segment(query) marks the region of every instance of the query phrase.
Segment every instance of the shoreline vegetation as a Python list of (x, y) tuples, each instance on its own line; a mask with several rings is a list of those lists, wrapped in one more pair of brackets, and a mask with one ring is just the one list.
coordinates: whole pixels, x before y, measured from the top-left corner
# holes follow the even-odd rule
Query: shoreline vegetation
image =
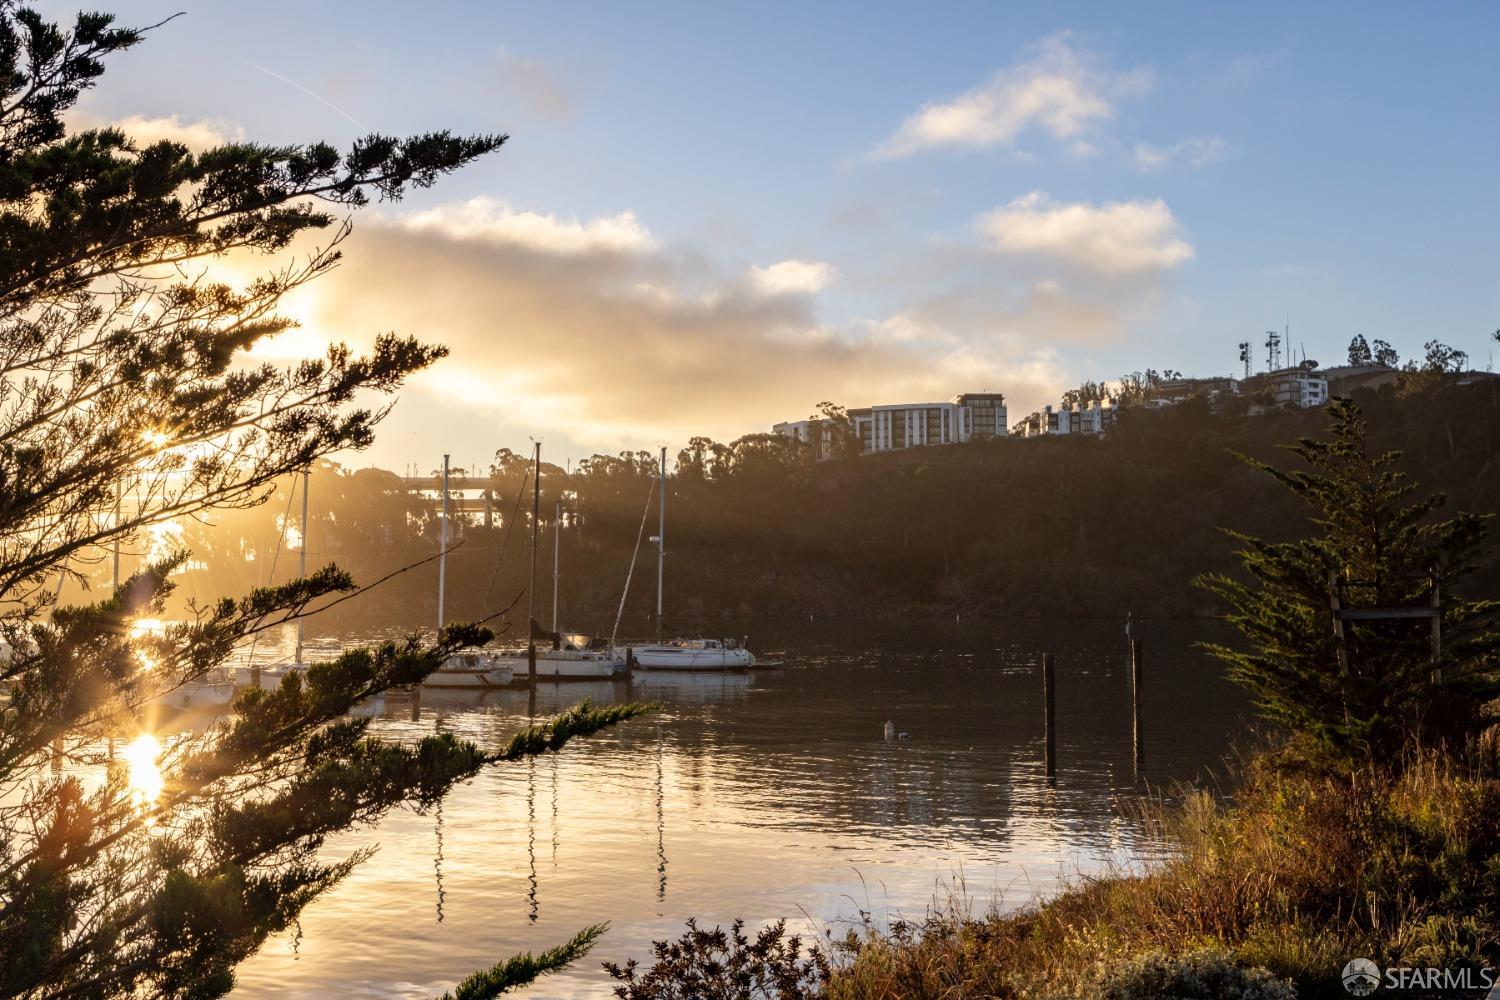
[[(668, 481), (669, 528), (665, 601), (668, 631), (755, 617), (1070, 617), (1213, 618), (1223, 613), (1219, 601), (1190, 584), (1195, 576), (1234, 568), (1224, 529), (1276, 540), (1295, 537), (1307, 520), (1296, 500), (1236, 456), (1273, 461), (1281, 444), (1319, 430), (1321, 411), (1282, 411), (1255, 417), (1219, 417), (1196, 399), (1165, 410), (1130, 412), (1105, 439), (1000, 440), (819, 462), (789, 439), (758, 434), (726, 446), (698, 439), (678, 456)], [(372, 621), (422, 626), (435, 617), (437, 536), (436, 503), (407, 490), (396, 473), (319, 463), (311, 478), (309, 548), (313, 560), (337, 563), (359, 581), (375, 581), (406, 565), (414, 568), (318, 617), (318, 623), (351, 628)], [(606, 632), (615, 615), (656, 469), (655, 455), (594, 456), (570, 469), (542, 464), (542, 577), (550, 575), (554, 502), (562, 501), (560, 601), (563, 627)], [(1487, 509), (1500, 491), (1500, 392), (1487, 381), (1463, 386), (1451, 377), (1416, 374), (1397, 384), (1358, 393), (1373, 448), (1401, 451), (1401, 468), (1419, 482), (1445, 491), (1456, 509)], [(190, 548), (195, 560), (175, 576), (178, 599), (213, 600), (295, 575), (282, 527), (296, 528), (301, 492), (290, 477), (258, 508), (222, 511), (153, 542), (161, 549)], [(496, 456), (492, 527), (476, 512), (456, 521), (458, 536), (448, 559), (449, 609), (457, 619), (484, 619), (525, 591), (530, 461), (503, 450)], [(638, 585), (625, 608), (627, 620), (645, 621), (654, 602), (654, 586)], [(1500, 560), (1486, 552), (1474, 581), (1487, 592), (1500, 591)]]
[[(1242, 645), (1206, 647), (1250, 693), (1278, 733), (1237, 768), (1225, 793), (1188, 786), (1142, 807), (1140, 820), (1162, 853), (1138, 868), (1073, 879), (1057, 896), (1010, 911), (973, 915), (961, 901), (937, 907), (921, 921), (863, 926), (805, 949), (777, 923), (750, 939), (737, 923), (727, 935), (694, 926), (676, 942), (657, 942), (650, 968), (606, 963), (621, 1000), (721, 997), (748, 1000), (1081, 1000), (1218, 1000), (1283, 1000), (1366, 995), (1347, 985), (1351, 959), (1374, 962), (1377, 985), (1403, 996), (1485, 996), (1500, 958), (1500, 703), (1497, 699), (1498, 602), (1462, 597), (1477, 580), (1488, 513), (1434, 516), (1446, 503), (1440, 493), (1418, 496), (1396, 453), (1373, 446), (1358, 406), (1338, 399), (1326, 411), (1328, 433), (1289, 445), (1301, 466), (1245, 461), (1309, 506), (1309, 533), (1276, 542), (1232, 532), (1240, 573), (1200, 576), (1196, 585), (1224, 600)], [(1435, 618), (1401, 614), (1430, 596)]]

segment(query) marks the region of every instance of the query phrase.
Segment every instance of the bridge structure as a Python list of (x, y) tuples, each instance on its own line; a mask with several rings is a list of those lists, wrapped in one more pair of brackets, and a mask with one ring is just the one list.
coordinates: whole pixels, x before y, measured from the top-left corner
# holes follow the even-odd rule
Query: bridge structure
[[(496, 480), (487, 476), (450, 476), (448, 485), (450, 514), (482, 514), (482, 522), (485, 528), (493, 527), (496, 510), (514, 501), (514, 497), (504, 498)], [(407, 492), (428, 499), (435, 505), (441, 504), (442, 488), (441, 474), (434, 476), (401, 476), (403, 486)]]

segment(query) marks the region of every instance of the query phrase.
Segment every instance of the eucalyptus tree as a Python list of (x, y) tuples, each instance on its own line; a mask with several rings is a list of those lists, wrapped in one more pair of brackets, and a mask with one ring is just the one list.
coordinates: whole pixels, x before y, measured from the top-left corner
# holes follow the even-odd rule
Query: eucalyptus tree
[[(102, 75), (106, 58), (141, 43), (147, 30), (118, 27), (109, 14), (85, 13), (63, 26), (9, 0), (0, 0), (0, 635), (5, 708), (0, 715), (0, 995), (33, 997), (220, 996), (233, 986), (235, 965), (348, 873), (363, 854), (335, 864), (318, 860), (325, 838), (403, 803), (424, 808), (485, 764), (546, 752), (634, 713), (634, 708), (574, 709), (492, 753), (443, 735), (408, 746), (378, 740), (346, 712), (361, 699), (421, 681), (454, 648), (489, 638), (481, 626), (450, 626), (431, 644), (414, 639), (346, 653), (270, 690), (241, 693), (231, 720), (169, 747), (161, 760), (161, 786), (143, 795), (104, 750), (112, 737), (131, 734), (151, 701), (220, 667), (243, 639), (351, 593), (355, 582), (334, 566), (289, 583), (201, 607), (160, 635), (134, 635), (137, 619), (160, 611), (185, 553), (165, 557), (84, 606), (57, 607), (58, 582), (156, 524), (261, 501), (274, 481), (338, 450), (366, 446), (402, 380), (444, 355), (445, 348), (386, 333), (363, 355), (340, 345), (285, 369), (252, 362), (250, 347), (292, 325), (276, 311), (283, 296), (336, 266), (352, 212), (373, 199), (395, 200), (499, 148), (506, 136), (433, 133), (402, 139), (370, 134), (342, 152), (325, 143), (291, 146), (233, 143), (198, 152), (170, 140), (141, 145), (116, 128), (71, 129), (63, 116)], [(489, 997), (586, 951), (597, 927), (552, 952), (510, 960), (463, 983), (460, 996)], [(238, 286), (215, 278), (228, 257), (261, 261), (259, 277)]]

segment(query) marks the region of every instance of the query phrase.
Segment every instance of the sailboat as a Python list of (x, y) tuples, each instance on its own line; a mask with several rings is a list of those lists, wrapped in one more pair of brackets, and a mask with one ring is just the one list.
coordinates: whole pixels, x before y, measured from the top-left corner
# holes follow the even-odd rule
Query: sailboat
[[(536, 678), (555, 681), (607, 679), (623, 672), (625, 666), (608, 651), (593, 648), (592, 637), (583, 633), (558, 631), (558, 584), (560, 577), (560, 501), (555, 502), (552, 630), (546, 631), (541, 629), (534, 616), (536, 575), (540, 502), (540, 442), (535, 445), (533, 473), (533, 507), (531, 553), (531, 578), (528, 591), (529, 648), (523, 653), (514, 654), (508, 661), (515, 673), (530, 672), (534, 657)], [(537, 640), (551, 641), (551, 648), (535, 648)]]
[[(726, 638), (681, 638), (670, 641), (662, 641), (664, 565), (665, 546), (666, 450), (663, 446), (659, 466), (658, 483), (659, 533), (653, 540), (658, 549), (656, 620), (657, 642), (653, 644), (636, 645), (629, 648), (629, 655), (637, 668), (644, 670), (676, 670), (699, 671), (745, 670), (755, 665), (755, 658), (742, 641)], [(617, 652), (617, 657), (624, 657), (624, 652)]]
[[(305, 624), (303, 618), (299, 616), (297, 620), (297, 634), (294, 655), (291, 662), (275, 664), (258, 667), (253, 664), (236, 668), (232, 679), (241, 686), (256, 686), (270, 691), (279, 687), (282, 679), (291, 674), (305, 672), (309, 665), (304, 659)], [(302, 475), (302, 507), (299, 525), (299, 577), (306, 578), (306, 560), (308, 535), (310, 470), (304, 469)], [(274, 558), (270, 573), (276, 571)]]
[[(449, 655), (440, 667), (429, 675), (422, 683), (423, 688), (497, 688), (509, 686), (514, 676), (514, 668), (503, 655), (496, 650), (464, 649)], [(438, 631), (445, 627), (444, 608), (446, 582), (446, 560), (449, 524), (449, 454), (443, 456), (438, 599)]]

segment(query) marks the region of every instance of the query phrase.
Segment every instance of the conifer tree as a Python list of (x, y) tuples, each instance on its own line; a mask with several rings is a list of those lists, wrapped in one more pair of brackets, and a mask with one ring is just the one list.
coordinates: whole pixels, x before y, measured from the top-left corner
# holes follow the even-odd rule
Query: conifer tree
[[(504, 135), (366, 136), (343, 153), (326, 144), (275, 147), (239, 142), (196, 153), (173, 141), (139, 144), (113, 127), (70, 132), (61, 117), (102, 74), (106, 57), (142, 42), (144, 31), (117, 27), (109, 14), (83, 13), (67, 28), (12, 0), (0, 0), (0, 638), (0, 783), (0, 995), (37, 998), (224, 995), (234, 985), (233, 968), (362, 860), (319, 861), (325, 838), (403, 803), (424, 809), (480, 767), (545, 752), (632, 715), (636, 708), (579, 708), (521, 734), (502, 752), (488, 752), (443, 734), (407, 746), (368, 736), (369, 720), (345, 717), (359, 700), (421, 682), (453, 649), (490, 638), (484, 627), (452, 625), (432, 643), (409, 640), (346, 653), (270, 690), (241, 693), (231, 720), (168, 745), (155, 795), (132, 794), (123, 762), (106, 754), (107, 741), (136, 734), (152, 701), (217, 669), (241, 641), (351, 591), (355, 582), (337, 568), (204, 607), (158, 636), (133, 635), (138, 618), (160, 613), (185, 553), (160, 560), (84, 606), (57, 607), (58, 582), (153, 526), (211, 509), (259, 503), (274, 481), (340, 449), (366, 446), (386, 406), (365, 406), (447, 352), (409, 337), (382, 334), (364, 356), (338, 345), (285, 371), (251, 362), (249, 348), (292, 324), (275, 312), (282, 295), (335, 266), (351, 212), (375, 197), (391, 201), (501, 147)], [(577, 957), (599, 933), (593, 927), (557, 950), (500, 964), (461, 985), (464, 998), (490, 997)], [(268, 272), (242, 288), (212, 280), (213, 266), (228, 253), (267, 255)], [(288, 256), (295, 237), (313, 249)]]
[[(1409, 499), (1416, 488), (1398, 468), (1399, 452), (1370, 454), (1358, 406), (1340, 398), (1329, 404), (1329, 440), (1302, 439), (1288, 448), (1310, 468), (1286, 470), (1246, 458), (1309, 504), (1313, 534), (1288, 542), (1273, 542), (1232, 532), (1250, 582), (1214, 574), (1198, 581), (1229, 605), (1228, 619), (1249, 642), (1247, 650), (1214, 643), (1207, 648), (1228, 666), (1229, 676), (1250, 691), (1264, 715), (1335, 760), (1393, 762), (1412, 744), (1460, 746), (1481, 724), (1480, 707), (1498, 692), (1500, 634), (1494, 627), (1500, 602), (1465, 599), (1454, 587), (1474, 569), (1489, 515), (1459, 513), (1447, 519), (1435, 518), (1444, 496)], [(1338, 619), (1334, 609), (1358, 612), (1415, 611), (1432, 606), (1434, 592), (1441, 603), (1440, 650), (1435, 651), (1432, 619), (1420, 617)]]

